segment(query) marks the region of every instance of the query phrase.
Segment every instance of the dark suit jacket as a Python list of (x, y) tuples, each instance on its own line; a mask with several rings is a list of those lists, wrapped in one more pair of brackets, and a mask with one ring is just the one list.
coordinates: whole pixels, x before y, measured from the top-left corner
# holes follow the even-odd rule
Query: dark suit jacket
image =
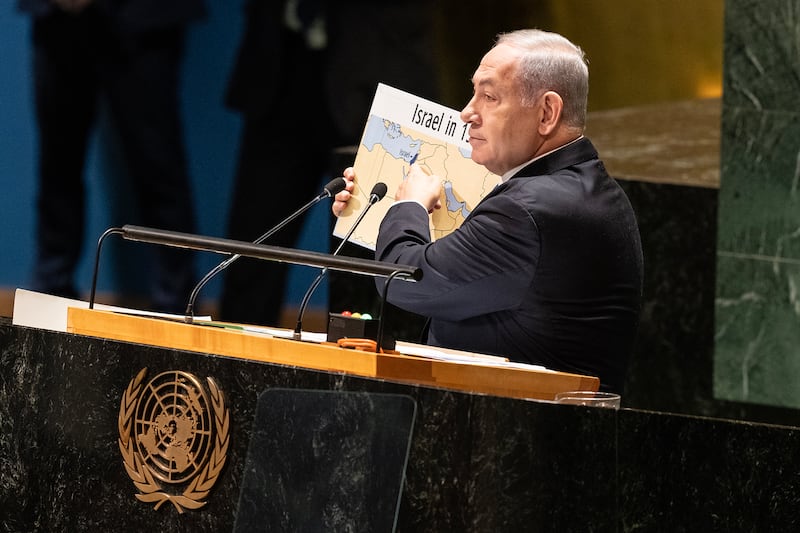
[(394, 282), (388, 293), (390, 302), (402, 308), (431, 318), (428, 342), (433, 345), (505, 356), (517, 361), (543, 365), (551, 369), (599, 376), (603, 390), (621, 391), (638, 323), (643, 270), (640, 236), (632, 208), (622, 189), (607, 173), (589, 139), (582, 139), (528, 165), (484, 198), (455, 232), (431, 244), (428, 213), (416, 203), (401, 203), (391, 207), (380, 227), (375, 259), (420, 267), (424, 277), (419, 283)]
[[(117, 24), (120, 30), (126, 32), (140, 32), (184, 24), (206, 16), (205, 0), (93, 0), (94, 8), (101, 10), (111, 17)], [(20, 11), (29, 13), (38, 17), (48, 15), (58, 10), (49, 0), (17, 0), (17, 6)]]

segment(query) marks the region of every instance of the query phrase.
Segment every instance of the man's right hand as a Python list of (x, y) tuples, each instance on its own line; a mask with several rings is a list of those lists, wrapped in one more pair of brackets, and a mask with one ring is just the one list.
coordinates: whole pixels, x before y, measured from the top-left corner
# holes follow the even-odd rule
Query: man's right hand
[(419, 203), (430, 213), (435, 209), (441, 208), (442, 181), (440, 177), (429, 173), (427, 169), (418, 164), (414, 164), (410, 168), (405, 180), (401, 181), (395, 196), (396, 201), (405, 200), (415, 201)]

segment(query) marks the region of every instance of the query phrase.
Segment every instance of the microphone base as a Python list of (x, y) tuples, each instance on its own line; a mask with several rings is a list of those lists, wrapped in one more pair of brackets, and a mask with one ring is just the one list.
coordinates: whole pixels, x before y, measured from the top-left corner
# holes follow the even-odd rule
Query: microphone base
[[(343, 338), (353, 338), (370, 339), (378, 342), (377, 338), (380, 320), (371, 319), (365, 320), (360, 318), (356, 318), (336, 313), (329, 313), (329, 319), (327, 331), (327, 341), (334, 343)], [(396, 340), (385, 332), (381, 341), (381, 347), (386, 350), (394, 350), (396, 345)]]

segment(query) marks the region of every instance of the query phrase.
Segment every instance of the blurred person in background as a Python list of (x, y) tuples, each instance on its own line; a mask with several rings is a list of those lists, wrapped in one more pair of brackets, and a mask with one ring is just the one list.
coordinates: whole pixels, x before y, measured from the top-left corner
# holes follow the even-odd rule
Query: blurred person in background
[[(226, 94), (226, 104), (241, 113), (243, 122), (226, 237), (251, 242), (313, 198), (321, 189), (331, 171), (333, 149), (358, 144), (379, 81), (433, 100), (437, 99), (437, 83), (433, 68), (430, 17), (420, 16), (421, 9), (432, 4), (432, 0), (285, 0), (281, 1), (249, 0), (245, 6), (245, 28)], [(242, 257), (225, 271), (219, 318), (226, 321), (279, 326), (289, 266)], [(263, 243), (285, 247), (295, 247), (305, 218), (298, 218)]]
[[(38, 132), (38, 185), (35, 264), (31, 289), (72, 299), (79, 296), (73, 279), (82, 248), (86, 216), (84, 171), (90, 135), (103, 97), (121, 144), (126, 170), (131, 177), (141, 225), (194, 233), (196, 223), (185, 153), (179, 102), (179, 76), (184, 54), (184, 41), (187, 24), (205, 16), (205, 0), (18, 0), (17, 8), (32, 17), (34, 99)], [(158, 310), (182, 313), (194, 282), (193, 253), (182, 250), (159, 248), (153, 250), (153, 264), (142, 266), (152, 284), (150, 291), (151, 306)]]

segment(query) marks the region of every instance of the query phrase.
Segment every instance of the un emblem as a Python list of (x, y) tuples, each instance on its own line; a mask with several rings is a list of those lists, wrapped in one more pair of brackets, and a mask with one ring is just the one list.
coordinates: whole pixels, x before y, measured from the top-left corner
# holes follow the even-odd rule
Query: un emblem
[(139, 492), (134, 496), (141, 501), (155, 504), (157, 510), (164, 502), (171, 502), (181, 514), (186, 509), (198, 509), (206, 504), (206, 498), (216, 482), (225, 463), (229, 441), (229, 413), (222, 394), (213, 379), (207, 378), (205, 386), (193, 375), (182, 371), (170, 371), (161, 373), (145, 384), (147, 369), (143, 368), (129, 384), (121, 401), (118, 424), (119, 432), (119, 446), (127, 472)]

